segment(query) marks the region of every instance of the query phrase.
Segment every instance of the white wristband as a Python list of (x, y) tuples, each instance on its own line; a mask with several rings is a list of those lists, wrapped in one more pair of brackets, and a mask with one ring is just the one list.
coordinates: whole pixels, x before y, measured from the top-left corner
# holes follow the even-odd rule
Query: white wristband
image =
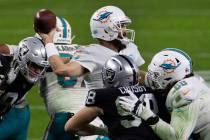
[(54, 55), (59, 55), (58, 51), (53, 43), (47, 43), (45, 46), (46, 51), (48, 59), (50, 59), (48, 58)]

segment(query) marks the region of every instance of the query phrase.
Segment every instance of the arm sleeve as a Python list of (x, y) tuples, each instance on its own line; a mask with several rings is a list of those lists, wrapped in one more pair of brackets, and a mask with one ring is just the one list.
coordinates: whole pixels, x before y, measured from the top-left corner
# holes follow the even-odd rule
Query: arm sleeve
[(80, 65), (89, 70), (89, 72), (92, 72), (95, 68), (96, 66), (95, 61), (92, 54), (88, 50), (86, 47), (85, 49), (83, 48), (79, 50), (77, 50), (76, 54), (78, 55), (74, 55), (72, 59), (72, 61), (75, 61), (79, 63)]
[(173, 109), (171, 116), (171, 120), (170, 124), (167, 123), (160, 119), (158, 123), (154, 125), (151, 126), (153, 130), (161, 139), (166, 140), (188, 140), (189, 138), (189, 137), (194, 129), (196, 124), (199, 112), (199, 102), (195, 102), (197, 101), (193, 102), (192, 103), (185, 106)]

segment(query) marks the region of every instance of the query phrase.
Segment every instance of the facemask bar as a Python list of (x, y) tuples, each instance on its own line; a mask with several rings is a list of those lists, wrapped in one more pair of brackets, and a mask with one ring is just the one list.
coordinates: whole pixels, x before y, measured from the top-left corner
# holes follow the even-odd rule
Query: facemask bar
[[(47, 64), (45, 67), (44, 65), (42, 66), (38, 65), (35, 63), (29, 60), (26, 65), (26, 66), (21, 68), (21, 69), (24, 74), (24, 75), (29, 82), (34, 83), (38, 81), (38, 79), (43, 78), (44, 78), (45, 73), (48, 67)], [(35, 70), (35, 69), (39, 69), (39, 71), (37, 74)], [(43, 63), (45, 63), (44, 61)]]
[(162, 75), (161, 72), (157, 71), (153, 72), (155, 71), (151, 71), (149, 70), (147, 74), (147, 77), (150, 83), (151, 84), (153, 84), (151, 86), (155, 89), (163, 89), (163, 87), (161, 83), (161, 79)]
[(118, 39), (123, 43), (125, 42), (126, 44), (130, 42), (134, 42), (135, 36), (135, 31), (131, 29), (127, 29), (127, 25), (131, 22), (127, 21), (116, 21), (118, 22), (114, 23), (114, 25), (116, 28), (117, 29), (116, 32), (118, 32), (119, 36), (118, 34)]

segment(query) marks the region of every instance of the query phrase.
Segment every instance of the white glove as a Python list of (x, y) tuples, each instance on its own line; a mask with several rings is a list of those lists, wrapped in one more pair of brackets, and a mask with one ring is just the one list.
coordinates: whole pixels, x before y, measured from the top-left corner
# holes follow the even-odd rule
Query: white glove
[(144, 120), (145, 120), (145, 121), (154, 116), (157, 116), (151, 111), (150, 106), (150, 102), (148, 98), (144, 98), (144, 102), (140, 105), (144, 106), (141, 108), (143, 108), (141, 113), (137, 115), (140, 117)]
[(140, 117), (145, 120), (146, 120), (151, 117), (156, 115), (151, 111), (150, 106), (149, 99), (145, 97), (145, 95), (140, 96), (139, 100), (136, 95), (131, 91), (128, 91), (129, 96), (124, 96), (119, 98), (119, 104), (125, 111), (129, 112), (134, 115)]
[(140, 114), (142, 112), (143, 108), (143, 104), (142, 104), (144, 100), (144, 97), (146, 96), (142, 95), (138, 100), (137, 96), (131, 91), (129, 90), (126, 92), (130, 95), (128, 96), (123, 96), (119, 98), (119, 104), (125, 111), (129, 112), (134, 115), (139, 116), (138, 114)]

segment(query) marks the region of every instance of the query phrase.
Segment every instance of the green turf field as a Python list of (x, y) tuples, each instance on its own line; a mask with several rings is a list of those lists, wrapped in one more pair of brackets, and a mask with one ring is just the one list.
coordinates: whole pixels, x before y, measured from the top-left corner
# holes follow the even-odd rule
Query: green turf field
[[(140, 51), (147, 62), (142, 69), (146, 69), (146, 66), (151, 58), (157, 51), (167, 47), (173, 47), (182, 49), (190, 54), (194, 61), (194, 70), (210, 70), (210, 0), (131, 0), (53, 0), (0, 0), (0, 43), (17, 44), (22, 38), (34, 35), (33, 26), (33, 16), (36, 11), (42, 8), (47, 8), (53, 10), (57, 15), (62, 16), (68, 19), (73, 29), (73, 33), (76, 37), (73, 43), (84, 44), (92, 43), (95, 41), (90, 37), (89, 26), (89, 19), (94, 11), (99, 8), (106, 5), (113, 5), (121, 7), (133, 21), (130, 27), (136, 30), (136, 36), (135, 40), (136, 44), (140, 46)], [(48, 117), (43, 105), (43, 101), (39, 96), (35, 87), (28, 96), (28, 100), (31, 106), (31, 121), (29, 133), (29, 140), (41, 139), (48, 120)]]

